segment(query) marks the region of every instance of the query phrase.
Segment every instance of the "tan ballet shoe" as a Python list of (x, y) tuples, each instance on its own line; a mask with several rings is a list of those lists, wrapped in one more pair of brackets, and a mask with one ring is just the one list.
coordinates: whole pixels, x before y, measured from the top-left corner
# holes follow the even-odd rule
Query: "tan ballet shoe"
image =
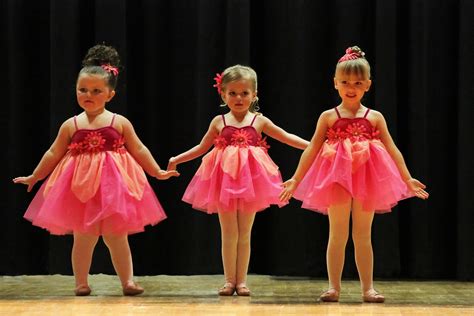
[(126, 296), (133, 296), (141, 294), (144, 292), (144, 289), (136, 283), (134, 282), (128, 282), (126, 286), (123, 287), (123, 295)]
[(323, 302), (338, 302), (339, 298), (339, 291), (333, 288), (331, 288), (320, 295), (319, 299)]
[(385, 299), (383, 295), (379, 294), (375, 289), (370, 289), (364, 293), (362, 297), (364, 302), (371, 303), (383, 303)]
[(236, 292), (238, 296), (249, 296), (251, 295), (251, 291), (249, 289), (246, 285), (247, 284), (238, 284), (240, 285), (236, 286)]
[(218, 291), (218, 295), (221, 296), (232, 296), (234, 293), (236, 289), (234, 284), (229, 283), (225, 283), (225, 285), (221, 288)]
[(86, 296), (90, 295), (91, 291), (91, 289), (88, 285), (84, 284), (80, 284), (82, 285), (78, 285), (75, 289), (74, 292), (76, 296)]

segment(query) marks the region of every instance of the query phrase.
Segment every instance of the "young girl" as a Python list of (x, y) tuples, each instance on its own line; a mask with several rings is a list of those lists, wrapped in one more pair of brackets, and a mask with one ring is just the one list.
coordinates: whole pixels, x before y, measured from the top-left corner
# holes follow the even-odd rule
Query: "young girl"
[(279, 141), (300, 149), (306, 148), (308, 142), (283, 130), (266, 117), (257, 112), (257, 74), (249, 67), (236, 65), (226, 69), (223, 73), (215, 78), (217, 90), (225, 104), (230, 110), (227, 114), (216, 116), (211, 122), (207, 132), (199, 144), (191, 149), (169, 160), (168, 170), (175, 170), (178, 164), (195, 159), (205, 153), (214, 145), (214, 149), (205, 156), (200, 167), (185, 192), (183, 200), (199, 210), (209, 213), (218, 213), (221, 229), (223, 262), (225, 278), (225, 285), (218, 291), (219, 295), (229, 296), (236, 292), (241, 296), (250, 296), (250, 291), (246, 285), (246, 280), (250, 254), (250, 235), (256, 212), (261, 211), (273, 204), (284, 205), (278, 198), (282, 183), (278, 168), (267, 154), (268, 145), (261, 136), (262, 132)]
[(75, 294), (83, 297), (92, 293), (88, 283), (88, 276), (94, 248), (100, 235), (109, 249), (114, 267), (121, 281), (124, 295), (139, 295), (145, 290), (133, 281), (133, 273), (132, 260), (127, 235), (143, 231), (147, 224), (156, 224), (167, 217), (147, 181), (144, 170), (150, 175), (159, 179), (165, 179), (179, 174), (175, 171), (163, 171), (137, 136), (131, 123), (124, 117), (107, 111), (104, 106), (114, 97), (119, 70), (119, 55), (113, 47), (98, 45), (91, 48), (83, 61), (83, 67), (79, 73), (76, 86), (77, 101), (84, 112), (65, 121), (60, 128), (58, 135), (54, 142), (30, 176), (14, 178), (13, 182), (27, 185), (29, 192), (37, 181), (41, 180), (51, 173), (31, 203), (24, 217), (35, 225), (44, 228), (57, 235), (73, 233), (72, 265), (76, 283)]
[(370, 109), (361, 104), (361, 99), (371, 86), (370, 67), (361, 50), (356, 46), (347, 49), (345, 54), (339, 61), (336, 67), (334, 85), (342, 100), (338, 106), (322, 113), (318, 121), (315, 132), (309, 145), (303, 153), (296, 171), (292, 178), (284, 183), (284, 188), (280, 196), (282, 201), (288, 201), (294, 192), (294, 197), (303, 201), (303, 207), (329, 215), (330, 231), (327, 253), (327, 265), (329, 280), (329, 289), (320, 296), (321, 300), (327, 302), (337, 302), (339, 298), (346, 242), (348, 238), (350, 214), (352, 210), (352, 238), (354, 243), (356, 263), (361, 283), (363, 302), (384, 302), (384, 297), (373, 289), (373, 255), (371, 241), (371, 228), (374, 212), (380, 213), (387, 212), (400, 200), (414, 196), (424, 199), (428, 198), (428, 193), (424, 190), (425, 185), (411, 177), (403, 158), (390, 136), (385, 120), (381, 113)]

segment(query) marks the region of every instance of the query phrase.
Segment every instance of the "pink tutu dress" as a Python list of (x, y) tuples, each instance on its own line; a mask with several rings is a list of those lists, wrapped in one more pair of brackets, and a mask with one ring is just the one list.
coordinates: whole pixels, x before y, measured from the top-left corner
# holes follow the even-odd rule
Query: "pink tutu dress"
[(380, 213), (389, 212), (398, 201), (413, 196), (402, 179), (395, 163), (378, 137), (378, 132), (366, 117), (370, 110), (369, 108), (362, 118), (341, 118), (340, 114), (335, 107), (338, 118), (334, 124), (327, 132), (327, 138), (316, 157), (312, 165), (294, 193), (294, 197), (303, 202), (301, 207), (327, 214), (329, 206), (345, 203), (353, 198), (361, 202), (364, 210)]
[(214, 148), (207, 154), (203, 158), (200, 166), (184, 193), (183, 201), (191, 204), (193, 208), (209, 213), (226, 212), (239, 210), (246, 212), (257, 212), (263, 210), (273, 204), (281, 206), (285, 205), (277, 198), (282, 189), (282, 179), (278, 167), (267, 154), (268, 146), (253, 126), (256, 116), (255, 115), (250, 125), (240, 128), (226, 125), (224, 114), (222, 116), (224, 127), (214, 141)]
[(68, 234), (74, 231), (96, 235), (115, 234), (130, 234), (143, 231), (145, 226), (149, 224), (153, 225), (166, 218), (164, 211), (149, 184), (142, 168), (127, 151), (124, 146), (124, 139), (113, 126), (114, 114), (111, 125), (97, 129), (78, 129), (75, 116), (74, 121), (76, 128), (69, 150), (44, 183), (34, 198), (24, 216), (35, 225), (46, 229), (56, 235)]

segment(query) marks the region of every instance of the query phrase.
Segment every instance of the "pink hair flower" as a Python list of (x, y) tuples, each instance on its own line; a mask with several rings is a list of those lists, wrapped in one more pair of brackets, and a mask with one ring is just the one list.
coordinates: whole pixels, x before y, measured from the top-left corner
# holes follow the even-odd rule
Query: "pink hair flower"
[(109, 73), (111, 73), (115, 76), (118, 76), (119, 72), (118, 68), (113, 66), (109, 64), (104, 64), (100, 66), (102, 67), (102, 68)]
[(223, 76), (222, 72), (221, 74), (216, 73), (216, 77), (214, 77), (215, 82), (217, 82), (212, 86), (216, 88), (217, 88), (217, 92), (220, 94), (222, 90), (222, 80)]
[(346, 49), (345, 54), (345, 55), (340, 58), (338, 62), (340, 63), (341, 62), (351, 60), (356, 60), (356, 59), (364, 57), (365, 53), (361, 51), (354, 50), (350, 47)]

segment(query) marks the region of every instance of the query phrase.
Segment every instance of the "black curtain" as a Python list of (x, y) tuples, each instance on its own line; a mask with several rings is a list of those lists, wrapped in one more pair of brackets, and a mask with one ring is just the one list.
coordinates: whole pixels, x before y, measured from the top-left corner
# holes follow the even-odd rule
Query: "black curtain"
[[(149, 148), (162, 167), (166, 167), (168, 158), (197, 144), (206, 131), (211, 118), (222, 111), (212, 78), (228, 66), (239, 63), (252, 66), (258, 72), (261, 112), (286, 130), (310, 140), (320, 112), (336, 105), (338, 100), (332, 81), (336, 61), (348, 46), (359, 45), (372, 65), (373, 85), (363, 103), (382, 112), (413, 176), (425, 182), (431, 195), (428, 201), (412, 199), (400, 202), (390, 214), (376, 216), (373, 227), (376, 278), (474, 279), (473, 134), (473, 102), (474, 2), (470, 0), (336, 0), (332, 1), (274, 0), (175, 0), (171, 1), (133, 0), (0, 0), (1, 119), (3, 148), (1, 173), (2, 185), (0, 275), (71, 273), (70, 255), (72, 236), (52, 236), (21, 218), (35, 193), (25, 193), (25, 186), (12, 185), (11, 178), (31, 173), (54, 139), (61, 123), (81, 111), (75, 100), (75, 83), (81, 60), (89, 47), (104, 42), (117, 48), (124, 64), (116, 96), (107, 109), (124, 115), (131, 120), (140, 138)], [(220, 231), (217, 217), (195, 211), (179, 200), (201, 160), (180, 165), (181, 177), (166, 181), (149, 179), (168, 215), (168, 219), (143, 233), (130, 236), (136, 275), (222, 273), (220, 253)], [(271, 208), (257, 215), (253, 231), (250, 273), (326, 277), (325, 255), (328, 233), (328, 217), (300, 208), (298, 200), (283, 208)], [(286, 179), (294, 172), (301, 152), (271, 140), (270, 154)], [(105, 247), (101, 242), (95, 252), (91, 273), (114, 273)], [(349, 242), (344, 277), (357, 278), (352, 246)]]

